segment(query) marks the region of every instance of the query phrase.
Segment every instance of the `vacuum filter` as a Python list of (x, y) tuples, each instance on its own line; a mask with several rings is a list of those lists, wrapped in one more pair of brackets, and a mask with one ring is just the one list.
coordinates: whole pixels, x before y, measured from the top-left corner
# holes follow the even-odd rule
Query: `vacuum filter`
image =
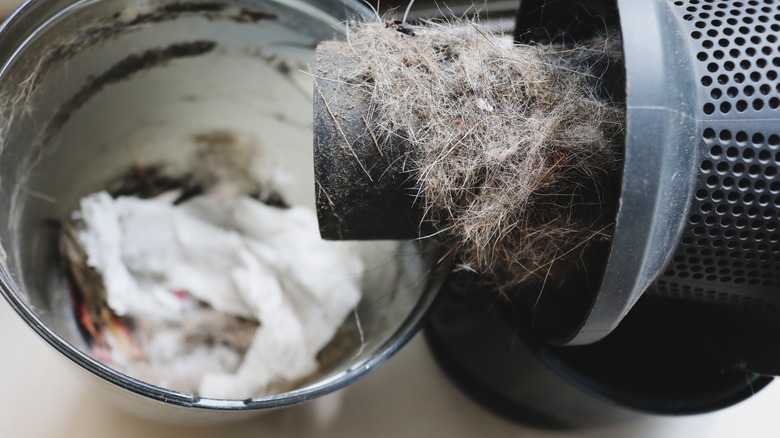
[(780, 5), (774, 2), (692, 1), (619, 1), (620, 19), (623, 32), (627, 80), (627, 122), (623, 186), (610, 257), (599, 292), (582, 331), (573, 337), (571, 343), (587, 343), (608, 334), (643, 292), (743, 308), (769, 317), (778, 307), (780, 276), (780, 183), (777, 179), (777, 168), (780, 163), (780, 83), (777, 78), (780, 59), (777, 33), (780, 28)]
[[(560, 324), (545, 337), (558, 345), (582, 345), (596, 342), (611, 333), (644, 292), (736, 307), (762, 313), (773, 312), (778, 307), (780, 274), (780, 220), (780, 181), (776, 180), (780, 156), (780, 126), (778, 122), (780, 52), (776, 35), (780, 27), (780, 10), (775, 2), (620, 0), (612, 12), (603, 12), (611, 2), (552, 2), (549, 9), (559, 11), (555, 18), (562, 29), (598, 32), (598, 19), (583, 27), (575, 10), (599, 9), (602, 27), (620, 23), (626, 75), (617, 86), (625, 91), (625, 142), (619, 205), (609, 251), (600, 269), (604, 272), (598, 287), (589, 292), (591, 299), (568, 324)], [(324, 238), (359, 239), (420, 235), (420, 216), (409, 195), (409, 170), (402, 167), (407, 152), (401, 139), (381, 154), (368, 135), (360, 112), (366, 109), (368, 97), (361, 91), (323, 79), (315, 96), (315, 147), (320, 223)], [(344, 65), (336, 53), (321, 48), (317, 66), (325, 78)], [(529, 16), (533, 2), (526, 2), (520, 18)], [(383, 178), (373, 178), (365, 169), (379, 169)], [(336, 113), (344, 122), (333, 128)]]
[[(467, 289), (479, 282), (462, 273), (453, 275), (438, 309), (429, 322), (428, 335), (443, 366), (472, 393), (498, 410), (517, 412), (544, 404), (519, 402), (527, 393), (506, 382), (517, 383), (529, 358), (511, 358), (506, 342), (528, 345), (534, 355), (575, 387), (622, 405), (656, 412), (687, 413), (717, 409), (748, 397), (780, 372), (780, 354), (775, 353), (780, 325), (780, 184), (777, 173), (780, 166), (780, 2), (772, 0), (628, 0), (579, 2), (561, 1), (521, 1), (515, 40), (533, 45), (540, 38), (586, 38), (612, 26), (620, 29), (624, 57), (613, 85), (625, 92), (624, 154), (618, 204), (610, 246), (588, 258), (588, 275), (550, 280), (540, 300), (503, 305), (497, 296)], [(315, 170), (320, 193), (339, 194), (319, 203), (319, 219), (324, 238), (363, 239), (419, 235), (421, 213), (408, 194), (409, 176), (397, 176), (406, 151), (401, 140), (388, 156), (379, 157), (358, 116), (369, 98), (346, 86), (323, 83), (325, 87), (315, 99)], [(354, 162), (356, 157), (364, 163), (387, 163), (384, 169), (395, 176), (375, 185)], [(318, 63), (319, 72), (336, 71), (340, 61), (321, 51)], [(345, 129), (335, 138), (332, 113), (345, 114)], [(330, 178), (334, 166), (347, 170), (350, 178)], [(622, 328), (618, 326), (635, 306), (636, 316)], [(345, 140), (353, 146), (349, 152), (334, 145)], [(490, 346), (497, 333), (509, 333), (506, 337)], [(564, 409), (555, 401), (546, 412)], [(638, 378), (653, 382), (651, 386), (637, 384)]]

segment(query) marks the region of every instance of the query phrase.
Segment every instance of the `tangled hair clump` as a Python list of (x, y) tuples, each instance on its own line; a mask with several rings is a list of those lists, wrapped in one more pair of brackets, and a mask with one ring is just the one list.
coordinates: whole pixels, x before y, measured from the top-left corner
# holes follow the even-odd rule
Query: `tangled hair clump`
[(433, 222), (442, 233), (448, 233), (457, 244), (462, 266), (494, 279), (500, 289), (507, 289), (533, 277), (544, 278), (560, 266), (575, 264), (591, 239), (607, 239), (614, 216), (608, 212), (606, 188), (619, 170), (622, 160), (624, 106), (603, 91), (601, 79), (591, 66), (621, 61), (620, 39), (610, 32), (572, 49), (549, 46), (518, 45), (506, 36), (494, 34), (476, 22), (436, 23), (414, 26), (393, 21), (352, 24), (345, 54), (356, 71), (342, 73), (341, 79), (362, 87), (370, 97), (369, 124), (380, 142), (406, 142), (414, 165), (418, 199), (424, 204), (425, 220)]

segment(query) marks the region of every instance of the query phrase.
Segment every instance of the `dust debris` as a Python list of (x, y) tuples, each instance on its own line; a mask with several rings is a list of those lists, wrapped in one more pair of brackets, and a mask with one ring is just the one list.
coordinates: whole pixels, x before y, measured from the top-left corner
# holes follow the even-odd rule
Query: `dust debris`
[(550, 45), (521, 45), (473, 21), (427, 22), (417, 26), (391, 19), (384, 22), (351, 23), (348, 40), (338, 49), (346, 64), (334, 77), (348, 87), (359, 87), (368, 95), (369, 108), (366, 114), (373, 135), (383, 146), (401, 142), (410, 145), (417, 201), (423, 205), (425, 221), (432, 223), (455, 242), (463, 268), (490, 277), (500, 290), (506, 290), (531, 279), (544, 279), (558, 269), (569, 269), (581, 256), (591, 240), (609, 240), (616, 202), (610, 191), (621, 169), (624, 114), (623, 102), (608, 93), (596, 66), (622, 65), (621, 43), (617, 32), (606, 32), (573, 48)]

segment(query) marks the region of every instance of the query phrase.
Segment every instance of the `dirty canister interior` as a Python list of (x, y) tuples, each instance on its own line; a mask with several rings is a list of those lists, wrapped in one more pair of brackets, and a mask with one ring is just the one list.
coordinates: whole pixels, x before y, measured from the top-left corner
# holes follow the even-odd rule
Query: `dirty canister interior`
[(254, 151), (251, 170), (256, 179), (273, 187), (289, 204), (314, 207), (311, 125), (312, 78), (307, 72), (317, 42), (343, 35), (342, 20), (361, 11), (357, 2), (284, 0), (240, 0), (226, 2), (182, 1), (49, 1), (28, 2), (2, 28), (0, 88), (0, 207), (6, 214), (0, 216), (0, 280), (4, 296), (30, 327), (66, 357), (113, 388), (123, 403), (138, 407), (156, 401), (189, 411), (220, 410), (242, 411), (282, 406), (306, 400), (342, 387), (384, 361), (411, 336), (432, 299), (439, 277), (428, 271), (438, 259), (419, 242), (368, 242), (353, 244), (365, 263), (361, 302), (342, 327), (338, 354), (314, 375), (284, 394), (263, 395), (244, 400), (217, 400), (176, 392), (127, 377), (91, 357), (76, 323), (58, 262), (57, 225), (76, 209), (82, 196), (104, 189), (107, 183), (130, 167), (164, 164), (166, 169), (185, 171), (203, 138), (217, 138)]

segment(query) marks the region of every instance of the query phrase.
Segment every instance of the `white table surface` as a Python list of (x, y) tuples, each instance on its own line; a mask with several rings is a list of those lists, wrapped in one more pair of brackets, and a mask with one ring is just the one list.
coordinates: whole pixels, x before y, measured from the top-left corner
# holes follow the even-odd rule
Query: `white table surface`
[(422, 337), (418, 336), (386, 364), (348, 388), (308, 404), (276, 411), (237, 423), (218, 426), (180, 427), (152, 423), (129, 415), (95, 396), (94, 386), (84, 384), (84, 376), (29, 329), (4, 301), (0, 299), (0, 349), (3, 353), (0, 365), (0, 437), (98, 437), (105, 438), (140, 437), (192, 438), (209, 437), (382, 437), (471, 437), (480, 436), (503, 437), (513, 436), (534, 437), (696, 437), (780, 437), (780, 384), (774, 384), (739, 405), (713, 414), (685, 417), (651, 417), (646, 420), (578, 432), (556, 433), (530, 429), (502, 420), (475, 404), (450, 383), (434, 362)]

